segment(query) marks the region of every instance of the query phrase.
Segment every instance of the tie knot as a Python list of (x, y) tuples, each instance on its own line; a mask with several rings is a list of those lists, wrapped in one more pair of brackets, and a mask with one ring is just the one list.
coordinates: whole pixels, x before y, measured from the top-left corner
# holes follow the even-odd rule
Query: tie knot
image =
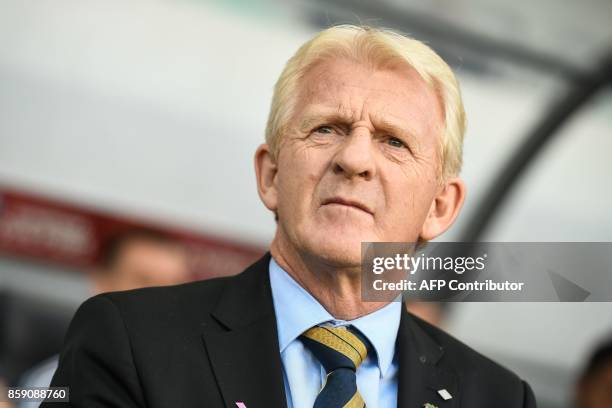
[(328, 373), (340, 368), (348, 368), (355, 371), (365, 359), (367, 355), (367, 351), (366, 340), (361, 338), (361, 336), (346, 327), (325, 327), (315, 326), (302, 334), (301, 339), (302, 343), (312, 352), (325, 368)]

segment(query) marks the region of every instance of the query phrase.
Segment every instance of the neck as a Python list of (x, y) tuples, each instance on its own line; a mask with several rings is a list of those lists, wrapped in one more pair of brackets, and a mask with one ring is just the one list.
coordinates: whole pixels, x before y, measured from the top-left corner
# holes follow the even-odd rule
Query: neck
[(362, 302), (361, 297), (361, 271), (359, 266), (349, 266), (335, 265), (317, 257), (301, 254), (289, 245), (283, 245), (283, 240), (277, 235), (271, 245), (271, 253), (275, 260), (286, 272), (318, 301), (334, 318), (344, 320), (353, 320), (359, 317), (373, 312), (385, 306), (389, 302)]

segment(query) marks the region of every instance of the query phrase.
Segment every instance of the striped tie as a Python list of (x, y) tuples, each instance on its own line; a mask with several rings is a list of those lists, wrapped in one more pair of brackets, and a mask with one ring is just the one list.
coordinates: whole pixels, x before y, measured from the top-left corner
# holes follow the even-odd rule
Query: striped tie
[(300, 338), (302, 342), (314, 355), (324, 367), (327, 374), (324, 384), (315, 401), (313, 408), (364, 408), (365, 404), (357, 388), (356, 379), (356, 370), (365, 359), (367, 355), (367, 341), (358, 334), (345, 327), (322, 327), (316, 326), (304, 332)]

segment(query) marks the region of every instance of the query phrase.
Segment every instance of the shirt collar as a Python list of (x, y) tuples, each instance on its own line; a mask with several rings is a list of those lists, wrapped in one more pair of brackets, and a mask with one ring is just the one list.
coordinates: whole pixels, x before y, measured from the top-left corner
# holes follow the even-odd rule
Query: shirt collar
[(290, 343), (297, 339), (303, 332), (312, 327), (329, 321), (335, 325), (353, 325), (369, 340), (376, 352), (378, 359), (378, 364), (382, 377), (386, 374), (393, 360), (395, 352), (395, 345), (400, 321), (402, 302), (395, 301), (374, 312), (350, 321), (336, 319), (309, 293), (303, 288), (271, 258), (269, 268), (270, 281), (274, 306), (276, 315), (280, 352), (282, 353)]

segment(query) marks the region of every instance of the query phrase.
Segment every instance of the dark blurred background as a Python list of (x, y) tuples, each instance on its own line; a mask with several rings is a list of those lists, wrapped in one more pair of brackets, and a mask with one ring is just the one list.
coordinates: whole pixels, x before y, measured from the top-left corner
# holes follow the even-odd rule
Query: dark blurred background
[[(57, 354), (67, 322), (77, 305), (95, 292), (132, 285), (147, 286), (235, 273), (265, 251), (276, 224), (257, 197), (251, 156), (261, 142), (274, 82), (288, 57), (315, 32), (335, 23), (359, 23), (399, 29), (431, 45), (453, 66), (461, 81), (468, 118), (463, 175), (468, 185), (468, 198), (458, 222), (441, 240), (534, 241), (611, 241), (612, 109), (611, 87), (612, 3), (608, 0), (566, 1), (438, 0), (218, 1), (70, 0), (0, 1), (0, 378), (14, 386), (32, 373), (31, 368)], [(510, 367), (533, 384), (541, 407), (570, 407), (577, 379), (596, 345), (612, 331), (612, 305), (608, 303), (523, 303), (501, 304), (464, 303), (451, 305), (431, 317), (460, 339)], [(185, 274), (142, 276), (134, 259), (151, 259), (153, 251), (171, 268), (185, 261)], [(116, 264), (105, 262), (110, 241), (137, 232), (148, 237), (122, 249), (124, 257)], [(131, 283), (101, 280), (114, 272), (137, 278)]]

